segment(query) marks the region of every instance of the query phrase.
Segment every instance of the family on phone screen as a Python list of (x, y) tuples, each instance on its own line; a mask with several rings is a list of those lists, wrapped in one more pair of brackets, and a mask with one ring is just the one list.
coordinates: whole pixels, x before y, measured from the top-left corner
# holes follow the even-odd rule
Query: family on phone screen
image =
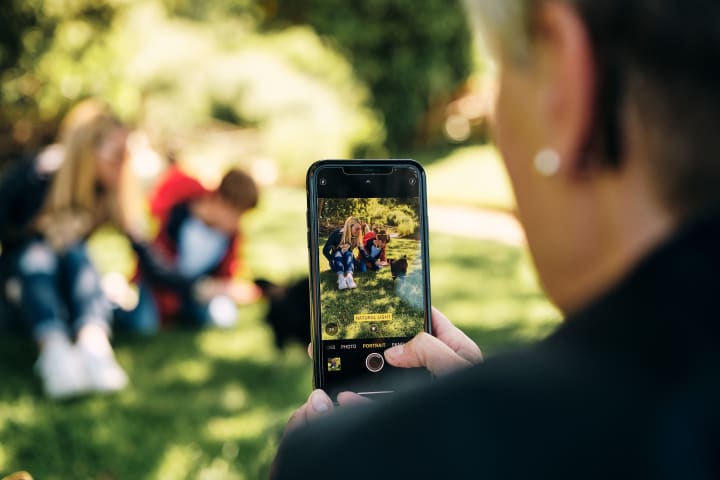
[[(331, 270), (337, 274), (338, 290), (353, 289), (357, 287), (353, 275), (356, 270), (363, 273), (369, 271), (377, 271), (382, 267), (388, 265), (385, 255), (385, 249), (390, 240), (389, 236), (384, 230), (374, 229), (366, 232), (366, 227), (355, 217), (351, 216), (346, 219), (343, 227), (339, 228), (331, 233), (323, 248), (323, 255), (328, 259)], [(356, 247), (359, 253), (355, 257), (353, 252)]]

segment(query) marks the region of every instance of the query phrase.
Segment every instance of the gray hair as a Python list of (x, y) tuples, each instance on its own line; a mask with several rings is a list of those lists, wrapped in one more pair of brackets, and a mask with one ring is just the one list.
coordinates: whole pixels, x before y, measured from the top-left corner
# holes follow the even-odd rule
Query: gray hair
[(462, 0), (477, 40), (482, 40), (495, 53), (504, 53), (514, 60), (522, 60), (527, 58), (529, 46), (529, 0)]
[(493, 50), (514, 61), (529, 59), (534, 32), (533, 24), (536, 9), (541, 2), (562, 1), (573, 6), (586, 26), (597, 64), (597, 91), (595, 127), (587, 149), (602, 167), (619, 168), (623, 157), (627, 118), (622, 114), (629, 109), (637, 113), (637, 123), (642, 126), (642, 140), (648, 151), (648, 163), (658, 195), (667, 207), (680, 214), (693, 212), (713, 203), (720, 203), (720, 136), (716, 133), (720, 120), (720, 42), (720, 1), (710, 0), (463, 0), (472, 24)]

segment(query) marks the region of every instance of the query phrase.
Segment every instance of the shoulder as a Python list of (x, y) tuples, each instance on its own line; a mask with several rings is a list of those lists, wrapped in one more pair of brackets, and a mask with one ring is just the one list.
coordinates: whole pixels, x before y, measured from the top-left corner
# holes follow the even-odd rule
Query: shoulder
[(29, 182), (36, 182), (44, 178), (49, 178), (54, 172), (45, 172), (41, 167), (40, 156), (25, 156), (27, 157), (14, 158), (7, 161), (0, 173), (0, 178), (3, 184), (10, 185), (26, 184)]
[[(402, 466), (403, 476), (466, 478), (476, 476), (479, 467), (492, 478), (533, 476), (548, 477), (569, 467), (593, 464), (597, 451), (605, 441), (619, 445), (625, 441), (613, 438), (633, 424), (613, 422), (613, 415), (618, 415), (621, 392), (607, 384), (602, 374), (589, 375), (585, 365), (573, 363), (572, 359), (533, 350), (495, 360), (458, 373), (428, 388), (401, 395), (387, 403), (340, 413), (292, 434), (280, 452), (278, 465), (280, 473), (286, 463), (297, 473), (307, 466), (309, 474), (316, 465), (326, 465), (335, 470), (347, 468), (347, 478), (361, 478), (369, 472), (357, 472), (357, 458), (373, 458), (367, 465), (388, 476)], [(558, 460), (558, 451), (572, 457)], [(638, 437), (626, 433), (622, 438)], [(621, 418), (627, 420), (632, 417), (628, 414)]]

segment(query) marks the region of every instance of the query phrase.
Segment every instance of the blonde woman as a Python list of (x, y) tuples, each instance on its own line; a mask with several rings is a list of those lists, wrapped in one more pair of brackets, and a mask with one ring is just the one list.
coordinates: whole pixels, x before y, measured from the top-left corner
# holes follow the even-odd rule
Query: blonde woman
[[(339, 290), (352, 289), (357, 287), (353, 277), (355, 262), (353, 255), (353, 251), (356, 247), (361, 251), (363, 248), (362, 240), (363, 236), (363, 230), (362, 225), (356, 217), (350, 216), (345, 221), (344, 226), (332, 232), (323, 248), (323, 254), (328, 260), (331, 270), (335, 272), (338, 277), (337, 281)], [(340, 249), (341, 245), (346, 245), (346, 249)]]
[(101, 289), (98, 275), (85, 250), (85, 240), (98, 225), (111, 221), (119, 225), (124, 223), (122, 202), (127, 128), (99, 102), (89, 100), (78, 105), (67, 115), (61, 127), (60, 145), (19, 166), (3, 178), (0, 219), (3, 249), (2, 261), (8, 296), (19, 308), (20, 315), (31, 330), (40, 352), (36, 367), (47, 395), (54, 398), (67, 397), (93, 391), (116, 391), (125, 387), (128, 377), (117, 363), (109, 342), (111, 309)]

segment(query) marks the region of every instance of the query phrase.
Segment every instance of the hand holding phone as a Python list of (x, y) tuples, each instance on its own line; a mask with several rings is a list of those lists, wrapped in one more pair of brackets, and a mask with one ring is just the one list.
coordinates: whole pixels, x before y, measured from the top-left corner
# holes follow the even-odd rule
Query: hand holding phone
[(458, 369), (468, 367), (483, 361), (483, 357), (480, 347), (463, 332), (451, 323), (443, 313), (433, 307), (432, 312), (433, 336), (421, 333), (405, 344), (397, 347), (393, 347), (385, 351), (385, 359), (392, 365), (402, 368), (412, 368), (419, 367), (424, 368), (436, 376), (442, 376)]
[[(402, 368), (409, 367), (421, 367), (426, 369), (435, 376), (441, 376), (458, 369), (482, 362), (483, 358), (480, 348), (466, 335), (449, 321), (445, 315), (433, 307), (432, 312), (432, 320), (434, 336), (427, 336), (420, 334), (406, 344), (402, 350), (395, 347), (385, 351), (385, 356), (389, 364)], [(323, 390), (317, 389), (312, 392), (305, 403), (293, 413), (288, 423), (287, 431), (294, 429), (311, 420), (330, 412), (335, 408), (331, 399)], [(337, 398), (337, 403), (341, 406), (360, 403), (368, 400), (352, 392), (341, 392)], [(312, 356), (310, 348), (308, 353)]]

